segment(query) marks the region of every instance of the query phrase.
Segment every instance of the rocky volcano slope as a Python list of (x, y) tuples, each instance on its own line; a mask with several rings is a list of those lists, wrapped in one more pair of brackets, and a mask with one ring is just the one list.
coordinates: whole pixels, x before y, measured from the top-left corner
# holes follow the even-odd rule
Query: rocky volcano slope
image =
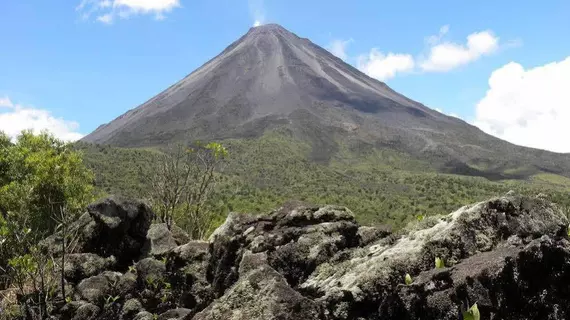
[[(65, 267), (65, 277), (74, 301), (58, 306), (53, 319), (192, 319), (196, 320), (317, 319), (324, 320), (369, 319), (461, 319), (461, 310), (476, 303), (483, 319), (569, 319), (570, 312), (570, 245), (567, 234), (568, 221), (558, 208), (540, 196), (529, 198), (508, 194), (502, 197), (464, 207), (446, 216), (428, 218), (396, 234), (378, 228), (359, 226), (348, 209), (334, 206), (314, 207), (291, 203), (268, 215), (256, 216), (232, 213), (207, 242), (189, 240), (175, 227), (171, 232), (163, 224), (151, 224), (152, 212), (142, 203), (109, 199), (93, 205), (73, 227), (80, 232), (78, 252), (70, 256)], [(58, 251), (57, 234), (44, 242), (53, 251)], [(445, 262), (445, 267), (436, 269), (433, 262), (437, 256)], [(406, 286), (403, 278), (408, 272), (414, 281)]]

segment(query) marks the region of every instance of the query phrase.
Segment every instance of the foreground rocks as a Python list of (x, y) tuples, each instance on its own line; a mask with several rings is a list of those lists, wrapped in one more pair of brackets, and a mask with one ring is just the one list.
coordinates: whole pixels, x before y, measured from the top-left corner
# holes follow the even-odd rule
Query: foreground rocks
[[(191, 319), (197, 320), (316, 319), (326, 320), (369, 319), (461, 319), (461, 312), (476, 303), (483, 319), (570, 319), (570, 245), (567, 234), (568, 221), (558, 208), (541, 197), (529, 198), (511, 194), (465, 207), (445, 216), (427, 218), (397, 233), (375, 228), (359, 226), (348, 209), (334, 206), (315, 207), (290, 204), (264, 217), (232, 213), (223, 225), (214, 232), (208, 242), (191, 241), (178, 229), (170, 230), (164, 225), (151, 225), (153, 213), (142, 203), (109, 199), (90, 206), (88, 213), (73, 226), (82, 234), (78, 253), (69, 256), (64, 273), (74, 300), (54, 311), (54, 319)], [(57, 235), (45, 241), (52, 251), (57, 251)], [(435, 258), (444, 260), (444, 268), (435, 268)], [(405, 274), (411, 275), (412, 283), (405, 285)]]

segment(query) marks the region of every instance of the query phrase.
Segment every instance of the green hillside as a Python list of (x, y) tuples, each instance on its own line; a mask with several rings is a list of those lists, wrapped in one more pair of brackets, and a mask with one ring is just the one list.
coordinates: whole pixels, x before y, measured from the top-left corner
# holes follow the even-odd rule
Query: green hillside
[[(511, 180), (493, 181), (480, 177), (454, 175), (435, 172), (429, 164), (392, 150), (363, 148), (346, 142), (328, 163), (320, 164), (310, 160), (311, 146), (279, 131), (269, 131), (260, 138), (252, 139), (232, 139), (222, 141), (230, 152), (230, 159), (210, 206), (222, 216), (230, 211), (253, 212), (266, 212), (279, 206), (285, 201), (293, 199), (319, 204), (329, 203), (348, 206), (363, 224), (384, 224), (398, 228), (417, 216), (447, 213), (467, 204), (505, 193), (510, 190), (533, 195), (540, 193), (548, 194), (554, 201), (565, 206), (570, 205), (570, 179), (552, 174), (542, 173), (525, 180)], [(158, 149), (131, 149), (79, 143), (75, 146), (83, 151), (87, 165), (95, 171), (97, 188), (101, 193), (143, 198), (148, 192), (146, 177), (157, 160)]]

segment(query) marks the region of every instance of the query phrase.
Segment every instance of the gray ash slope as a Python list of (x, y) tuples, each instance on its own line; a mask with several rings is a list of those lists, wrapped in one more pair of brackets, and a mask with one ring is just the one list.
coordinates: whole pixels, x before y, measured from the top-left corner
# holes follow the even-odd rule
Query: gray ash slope
[[(396, 92), (383, 83), (369, 77), (308, 40), (297, 36), (278, 25), (272, 24), (253, 28), (214, 58), (177, 83), (138, 107), (129, 111), (85, 137), (82, 141), (124, 147), (161, 146), (178, 140), (221, 140), (229, 138), (255, 138), (272, 129), (280, 128), (297, 138), (313, 145), (312, 160), (327, 162), (339, 150), (339, 144), (344, 143), (360, 150), (370, 148), (390, 148), (430, 162), (440, 170), (454, 173), (503, 177), (501, 172), (507, 169), (525, 168), (517, 173), (523, 177), (541, 171), (570, 176), (570, 156), (516, 146), (486, 134), (462, 120), (441, 114)], [(479, 172), (473, 167), (486, 167), (488, 172)]]

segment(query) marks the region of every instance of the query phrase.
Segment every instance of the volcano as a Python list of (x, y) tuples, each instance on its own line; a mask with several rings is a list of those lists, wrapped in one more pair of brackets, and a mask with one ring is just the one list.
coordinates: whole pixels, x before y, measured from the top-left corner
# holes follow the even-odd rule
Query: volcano
[(86, 142), (124, 147), (159, 147), (178, 141), (201, 140), (250, 139), (258, 138), (270, 130), (279, 130), (296, 139), (307, 142), (312, 150), (306, 157), (312, 161), (327, 163), (337, 155), (343, 145), (355, 152), (388, 148), (426, 162), (443, 172), (483, 176), (490, 178), (524, 178), (541, 171), (570, 176), (570, 156), (517, 146), (489, 135), (460, 119), (442, 114), (396, 92), (385, 84), (366, 75), (309, 40), (298, 36), (275, 23), (252, 28), (218, 55), (184, 78), (148, 101), (98, 128), (82, 140)]

